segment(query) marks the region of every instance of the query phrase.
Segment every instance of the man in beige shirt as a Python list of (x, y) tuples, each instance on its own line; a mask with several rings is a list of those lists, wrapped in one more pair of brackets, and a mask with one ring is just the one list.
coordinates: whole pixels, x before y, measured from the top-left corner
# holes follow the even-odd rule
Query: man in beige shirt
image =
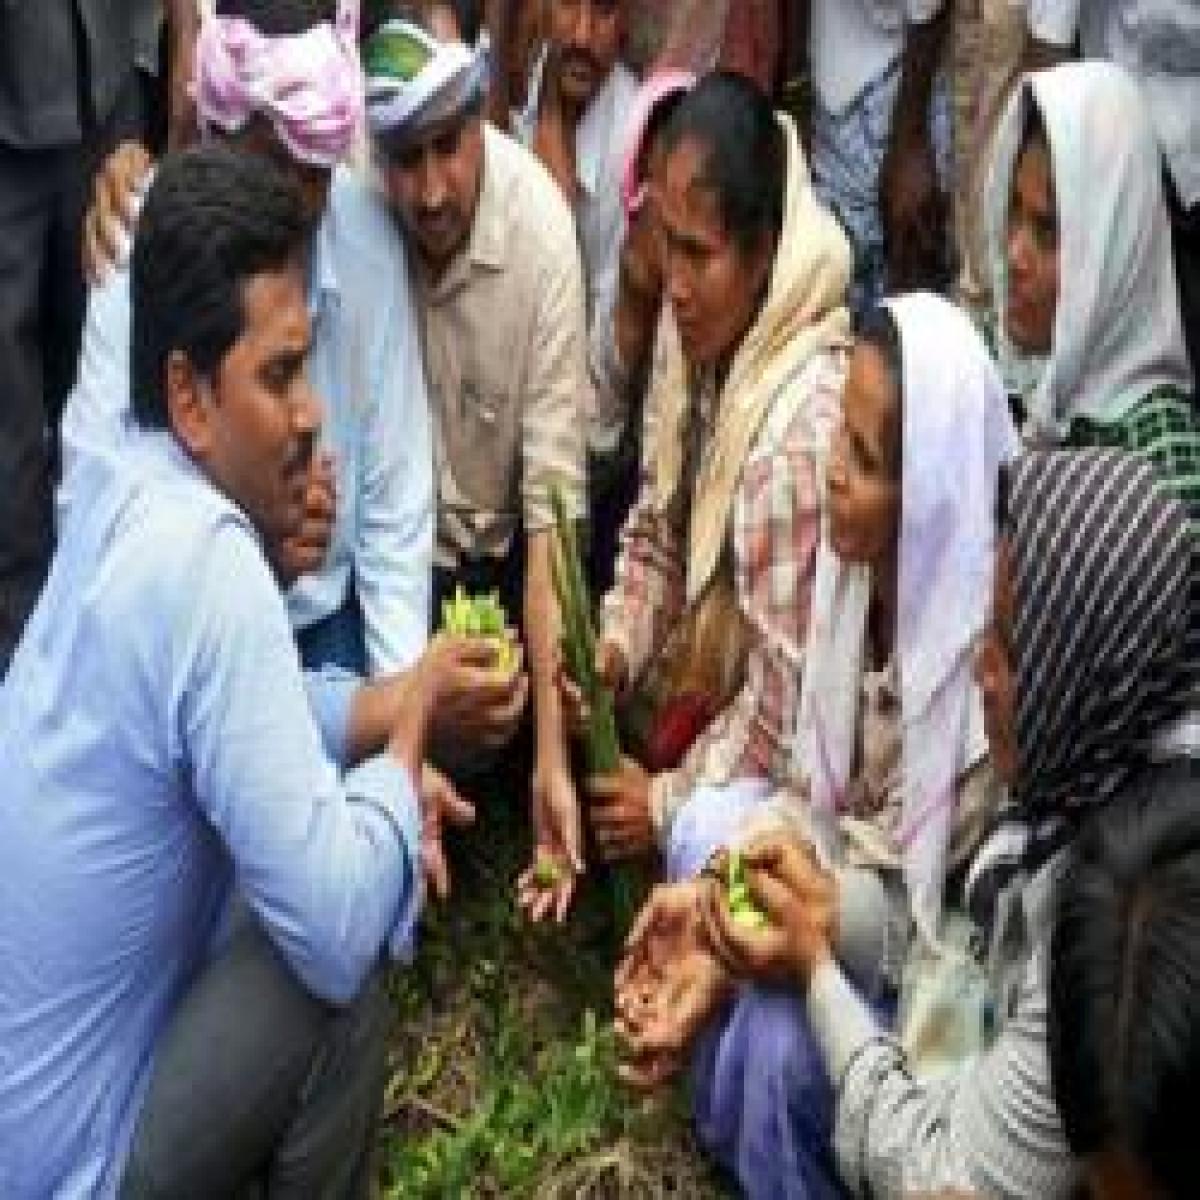
[(557, 483), (573, 519), (585, 512), (586, 305), (581, 260), (571, 212), (550, 176), (529, 152), (482, 121), (483, 56), (459, 42), (452, 6), (396, 6), (396, 17), (368, 32), (363, 51), (373, 146), (387, 194), (410, 242), (434, 424), (437, 500), (434, 607), (459, 582), (472, 592), (496, 587), (523, 628), (534, 693), (533, 813), (536, 856), (557, 862), (560, 882), (550, 889), (522, 888), (534, 916), (564, 915), (583, 862), (580, 819), (555, 681), (559, 617), (550, 570), (552, 526), (551, 485)]

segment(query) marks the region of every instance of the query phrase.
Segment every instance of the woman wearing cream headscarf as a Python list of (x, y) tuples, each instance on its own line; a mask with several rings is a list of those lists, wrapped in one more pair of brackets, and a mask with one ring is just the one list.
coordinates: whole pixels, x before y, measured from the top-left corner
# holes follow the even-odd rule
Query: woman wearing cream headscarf
[(819, 530), (816, 462), (838, 413), (850, 324), (844, 302), (851, 257), (845, 237), (813, 195), (794, 126), (747, 79), (719, 72), (704, 78), (679, 104), (666, 128), (657, 207), (662, 226), (666, 290), (673, 322), (647, 409), (644, 466), (639, 497), (623, 530), (616, 582), (604, 605), (598, 658), (602, 675), (625, 693), (636, 692), (666, 661), (685, 662), (693, 685), (705, 691), (711, 719), (678, 766), (651, 774), (628, 758), (614, 775), (591, 781), (589, 815), (602, 857), (636, 857), (667, 841), (673, 818), (698, 786), (786, 772), (799, 697), (812, 568)]
[[(695, 923), (706, 880), (693, 878), (713, 850), (782, 826), (795, 833), (837, 871), (839, 957), (863, 996), (892, 1010), (913, 928), (923, 949), (943, 954), (943, 891), (947, 872), (966, 863), (999, 799), (987, 755), (980, 694), (972, 679), (972, 652), (989, 610), (995, 537), (995, 499), (1001, 466), (1018, 449), (1005, 395), (986, 348), (964, 314), (939, 297), (916, 293), (868, 314), (852, 359), (828, 468), (828, 520), (817, 552), (800, 708), (791, 751), (801, 784), (765, 797), (779, 786), (769, 779), (697, 794), (674, 823), (668, 850), (668, 874), (689, 881), (659, 890), (648, 906), (619, 977), (618, 1004), (633, 1082), (653, 1083), (679, 1062), (675, 1046), (695, 1042), (692, 1077), (697, 1126), (702, 1142), (734, 1172), (748, 1196), (812, 1198), (838, 1195), (831, 1143), (833, 1092), (800, 1004), (780, 992), (747, 988), (703, 1037), (696, 1031), (732, 997), (733, 983), (697, 935)], [(952, 1035), (941, 1027), (939, 1052)]]

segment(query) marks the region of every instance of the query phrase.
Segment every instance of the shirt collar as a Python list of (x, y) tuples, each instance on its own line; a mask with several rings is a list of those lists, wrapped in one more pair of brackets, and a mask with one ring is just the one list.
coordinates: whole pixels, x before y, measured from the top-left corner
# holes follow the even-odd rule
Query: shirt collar
[(330, 197), (312, 238), (312, 249), (307, 281), (308, 304), (310, 315), (315, 316), (328, 301), (336, 301), (340, 296), (340, 283), (336, 268), (335, 241), (331, 189)]
[(497, 269), (503, 267), (507, 258), (507, 230), (505, 218), (505, 198), (502, 192), (497, 160), (498, 152), (494, 145), (499, 136), (485, 122), (484, 129), (484, 152), (481, 176), (480, 192), (466, 254), (471, 264)]

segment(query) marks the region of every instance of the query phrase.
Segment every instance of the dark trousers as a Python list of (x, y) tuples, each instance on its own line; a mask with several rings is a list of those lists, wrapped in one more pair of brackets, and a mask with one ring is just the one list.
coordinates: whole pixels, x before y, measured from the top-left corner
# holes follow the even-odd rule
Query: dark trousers
[(356, 1197), (367, 1195), (371, 1143), (383, 1093), (390, 1008), (380, 971), (368, 980), (356, 1001), (344, 1010), (328, 1007), (307, 992), (254, 920), (244, 915), (227, 946), (200, 975), (182, 1001), (158, 1047), (151, 1083), (139, 1118), (121, 1189), (122, 1200), (233, 1197), (249, 1190), (269, 1198)]
[(343, 605), (332, 614), (296, 632), (296, 640), (303, 668), (311, 671), (334, 665), (353, 674), (366, 677), (367, 673), (365, 631), (362, 612), (352, 580)]
[(3, 675), (47, 573), (53, 542), (51, 495), (55, 468), (57, 422), (76, 373), (85, 300), (81, 261), (82, 224), (92, 177), (103, 155), (140, 124), (142, 96), (133, 74), (115, 112), (81, 144), (42, 150), (15, 150), (0, 144), (0, 679)]
[(1196, 385), (1195, 403), (1200, 406), (1200, 202), (1188, 209), (1184, 208), (1168, 176), (1167, 193), (1183, 328)]

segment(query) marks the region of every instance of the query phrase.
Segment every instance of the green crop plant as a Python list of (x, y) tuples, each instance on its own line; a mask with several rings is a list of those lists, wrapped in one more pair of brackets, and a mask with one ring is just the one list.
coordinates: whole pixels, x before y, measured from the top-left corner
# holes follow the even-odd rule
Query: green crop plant
[(468, 595), (462, 585), (457, 585), (453, 597), (443, 601), (442, 614), (442, 630), (450, 635), (482, 638), (491, 644), (495, 652), (495, 669), (498, 675), (506, 677), (515, 669), (518, 661), (516, 648), (509, 631), (506, 614), (496, 591), (474, 596)]

